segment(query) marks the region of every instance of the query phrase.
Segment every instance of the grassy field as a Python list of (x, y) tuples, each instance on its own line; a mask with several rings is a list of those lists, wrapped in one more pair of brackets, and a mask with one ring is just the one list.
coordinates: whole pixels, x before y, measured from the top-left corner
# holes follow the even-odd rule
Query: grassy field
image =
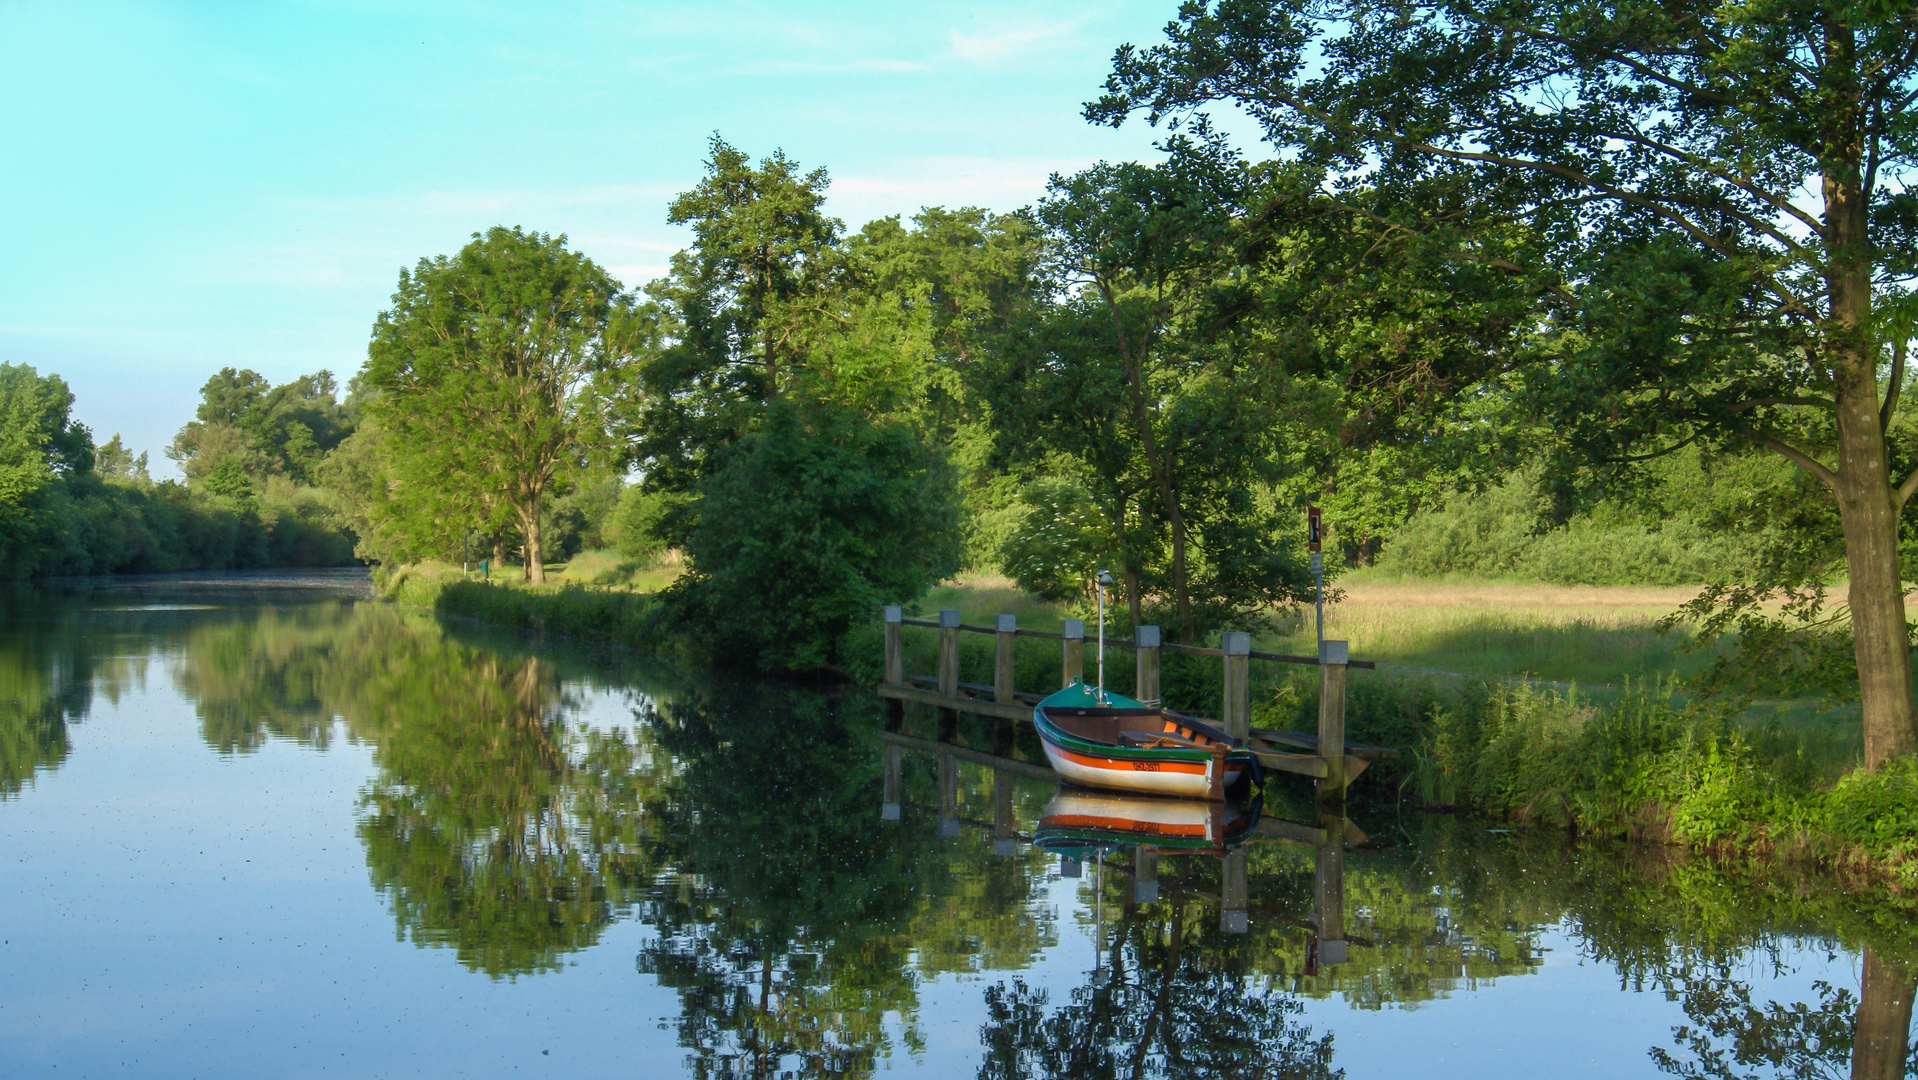
[[(1526, 678), (1599, 687), (1671, 674), (1688, 675), (1709, 662), (1709, 656), (1680, 656), (1683, 634), (1660, 634), (1656, 623), (1694, 593), (1682, 588), (1578, 587), (1480, 582), (1448, 583), (1352, 578), (1341, 584), (1341, 601), (1327, 605), (1326, 637), (1348, 640), (1353, 657), (1376, 660), (1392, 668), (1432, 674)], [(1082, 613), (1034, 599), (1000, 575), (970, 575), (930, 591), (921, 602), (922, 609), (959, 608), (968, 623), (989, 624), (994, 613), (1016, 613), (1022, 627), (1055, 631), (1062, 619)], [(1278, 617), (1275, 628), (1255, 633), (1255, 648), (1310, 655), (1316, 651), (1311, 610)], [(1110, 634), (1130, 637), (1123, 607), (1112, 618)]]
[[(1598, 700), (1615, 699), (1629, 687), (1687, 678), (1712, 661), (1712, 651), (1685, 652), (1685, 631), (1661, 632), (1657, 623), (1696, 593), (1691, 588), (1559, 586), (1514, 582), (1377, 579), (1360, 573), (1339, 582), (1340, 600), (1326, 607), (1326, 637), (1349, 641), (1352, 657), (1379, 661), (1379, 673), (1403, 678), (1520, 680)], [(1836, 777), (1863, 753), (1856, 706), (1811, 699), (1757, 701), (1745, 716), (1746, 724), (1769, 731), (1768, 742), (1803, 758), (1817, 774)], [(997, 612), (1016, 613), (1021, 627), (1048, 631), (1081, 612), (1034, 599), (999, 575), (969, 575), (930, 591), (919, 605), (924, 612), (957, 607), (968, 624), (989, 625)], [(1255, 633), (1255, 649), (1306, 655), (1316, 652), (1311, 610), (1278, 616), (1271, 628)], [(1108, 629), (1115, 638), (1131, 636), (1122, 607)], [(1129, 667), (1129, 654), (1114, 659)], [(975, 670), (966, 677), (989, 678)]]

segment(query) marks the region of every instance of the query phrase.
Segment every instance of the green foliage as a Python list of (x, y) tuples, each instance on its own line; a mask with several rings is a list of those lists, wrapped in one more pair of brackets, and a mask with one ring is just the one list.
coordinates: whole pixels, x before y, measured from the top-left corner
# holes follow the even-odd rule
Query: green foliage
[(244, 568), (272, 565), (329, 566), (352, 562), (352, 540), (341, 532), (337, 508), (329, 497), (270, 472), (249, 474), (227, 457), (209, 484), (154, 483), (146, 474), (146, 455), (132, 456), (117, 435), (96, 453), (88, 430), (68, 418), (72, 397), (58, 376), (38, 377), (31, 368), (0, 364), (0, 412), (12, 418), (0, 440), (0, 497), (14, 500), (0, 511), (0, 578)]
[(637, 485), (622, 490), (606, 529), (615, 549), (629, 558), (643, 560), (654, 558), (683, 534), (683, 523), (690, 500), (674, 492), (648, 491)]
[(768, 410), (764, 428), (743, 440), (701, 485), (697, 521), (686, 544), (689, 570), (665, 595), (680, 621), (722, 661), (756, 665), (767, 670), (808, 670), (841, 662), (841, 639), (885, 602), (915, 596), (959, 568), (959, 509), (949, 467), (909, 430), (897, 424), (874, 424), (846, 408), (825, 403), (780, 401)]
[(562, 489), (593, 459), (610, 455), (608, 420), (624, 354), (624, 299), (620, 284), (589, 259), (566, 248), (566, 239), (496, 227), (475, 238), (455, 256), (424, 260), (402, 275), (390, 309), (378, 318), (361, 379), (370, 393), (364, 408), (382, 432), (360, 512), (373, 519), (385, 550), (401, 557), (447, 554), (470, 532), (497, 532), (511, 521), (522, 539), (527, 580), (544, 581), (542, 519), (549, 494)]
[(1022, 492), (1023, 513), (999, 549), (1000, 564), (1021, 588), (1049, 601), (1082, 600), (1091, 595), (1097, 570), (1103, 567), (1113, 553), (1106, 524), (1090, 495), (1081, 486), (1063, 480), (1041, 480)]
[(191, 481), (220, 472), (226, 473), (223, 493), (235, 498), (238, 488), (231, 478), (236, 466), (256, 475), (271, 472), (308, 485), (316, 483), (321, 459), (354, 431), (352, 410), (339, 402), (332, 373), (322, 370), (276, 387), (257, 372), (224, 368), (205, 384), (195, 419), (182, 428), (167, 451)]
[(1722, 580), (1748, 573), (1766, 534), (1759, 529), (1734, 531), (1720, 505), (1788, 466), (1766, 462), (1739, 462), (1768, 468), (1705, 470), (1694, 455), (1668, 463), (1648, 480), (1651, 488), (1622, 492), (1560, 522), (1537, 468), (1514, 471), (1483, 493), (1455, 493), (1441, 503), (1413, 514), (1384, 546), (1377, 564), (1383, 572), (1431, 578), (1452, 574), (1525, 579), (1572, 585), (1675, 585)]

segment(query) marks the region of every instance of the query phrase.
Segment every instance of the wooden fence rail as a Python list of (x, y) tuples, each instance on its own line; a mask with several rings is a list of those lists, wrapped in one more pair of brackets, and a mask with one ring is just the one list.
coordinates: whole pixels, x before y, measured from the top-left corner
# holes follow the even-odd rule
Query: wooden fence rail
[[(1225, 732), (1239, 738), (1255, 738), (1307, 751), (1303, 753), (1260, 753), (1266, 766), (1318, 778), (1322, 796), (1341, 798), (1352, 780), (1373, 761), (1397, 756), (1396, 751), (1348, 743), (1345, 738), (1345, 681), (1348, 668), (1374, 669), (1374, 662), (1349, 659), (1344, 641), (1326, 641), (1318, 658), (1252, 650), (1248, 632), (1226, 632), (1218, 649), (1164, 643), (1160, 626), (1135, 626), (1132, 639), (1106, 639), (1106, 646), (1134, 651), (1135, 697), (1149, 705), (1159, 705), (1162, 652), (1219, 658), (1223, 666), (1223, 691), (1219, 720)], [(1067, 619), (1059, 633), (1019, 629), (1014, 614), (998, 614), (992, 627), (963, 625), (958, 609), (941, 610), (937, 620), (906, 618), (899, 606), (884, 608), (885, 680), (878, 693), (888, 704), (888, 719), (895, 727), (908, 701), (937, 707), (943, 729), (962, 711), (1013, 721), (1031, 719), (1031, 706), (1045, 695), (1014, 689), (1014, 642), (1021, 636), (1061, 642), (1061, 688), (1084, 676), (1085, 620)], [(1253, 660), (1314, 665), (1320, 669), (1320, 707), (1316, 735), (1251, 728), (1249, 663)], [(960, 633), (991, 634), (995, 637), (993, 682), (989, 685), (958, 680)], [(903, 630), (907, 625), (938, 630), (937, 674), (908, 676), (904, 668)], [(1340, 747), (1343, 752), (1321, 753), (1324, 747)]]

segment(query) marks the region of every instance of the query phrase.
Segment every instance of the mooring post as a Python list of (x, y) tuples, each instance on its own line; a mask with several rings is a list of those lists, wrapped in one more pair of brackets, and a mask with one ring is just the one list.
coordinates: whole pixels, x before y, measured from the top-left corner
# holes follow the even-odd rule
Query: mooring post
[(1226, 734), (1243, 739), (1249, 735), (1250, 721), (1249, 660), (1251, 637), (1248, 632), (1227, 632), (1223, 636), (1224, 670), (1224, 697), (1222, 715)]
[(1012, 808), (1012, 793), (1011, 786), (1004, 771), (994, 768), (992, 793), (993, 809), (993, 854), (997, 857), (1011, 857), (1017, 853), (1016, 830)]
[(1343, 931), (1343, 859), (1345, 820), (1342, 814), (1320, 813), (1318, 823), (1328, 839), (1316, 849), (1315, 906), (1318, 926), (1317, 941), (1317, 960), (1322, 965), (1344, 964), (1347, 959), (1347, 945)]
[(1321, 690), (1319, 710), (1318, 754), (1326, 764), (1326, 774), (1320, 782), (1319, 795), (1321, 799), (1343, 801), (1347, 783), (1345, 767), (1345, 692), (1348, 657), (1347, 641), (1328, 640), (1322, 643), (1320, 656)]
[(1229, 934), (1243, 934), (1249, 931), (1248, 895), (1248, 852), (1241, 849), (1224, 855), (1221, 876), (1221, 932)]
[[(887, 605), (883, 611), (884, 641), (884, 681), (887, 686), (900, 687), (905, 686), (903, 651), (903, 609), (897, 605)], [(902, 724), (904, 716), (904, 701), (889, 697), (885, 702), (885, 719), (888, 730), (896, 730)]]
[(995, 637), (994, 701), (1008, 704), (1014, 701), (1014, 676), (1015, 662), (1014, 645), (1016, 640), (1017, 622), (1016, 615), (1001, 613), (996, 616)]
[(1062, 689), (1083, 678), (1083, 656), (1085, 633), (1085, 619), (1065, 619), (1062, 626), (1063, 646), (1062, 659)]
[(1160, 701), (1160, 674), (1161, 628), (1155, 625), (1135, 626), (1136, 660), (1135, 697), (1145, 705), (1157, 705)]
[(884, 750), (884, 785), (882, 807), (882, 821), (898, 821), (901, 817), (901, 796), (902, 748), (894, 744), (887, 744)]
[(940, 804), (938, 826), (938, 834), (942, 837), (957, 837), (959, 830), (957, 795), (957, 760), (951, 754), (940, 754), (938, 758), (938, 780)]
[(1157, 902), (1159, 895), (1158, 866), (1160, 856), (1158, 852), (1141, 846), (1134, 849), (1135, 854), (1133, 900), (1134, 904), (1144, 904)]
[[(948, 697), (958, 697), (959, 640), (961, 613), (956, 609), (942, 609), (939, 614), (938, 692)], [(958, 721), (957, 709), (941, 706), (938, 711), (941, 739), (949, 738)]]

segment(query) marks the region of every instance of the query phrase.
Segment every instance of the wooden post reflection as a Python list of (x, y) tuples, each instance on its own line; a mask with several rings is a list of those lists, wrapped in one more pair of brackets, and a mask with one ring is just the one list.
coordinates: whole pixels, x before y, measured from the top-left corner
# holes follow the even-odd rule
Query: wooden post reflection
[(1160, 856), (1157, 851), (1141, 846), (1134, 850), (1134, 872), (1133, 903), (1138, 904), (1156, 903), (1159, 897), (1158, 869)]
[(1248, 896), (1248, 853), (1243, 849), (1227, 853), (1223, 859), (1221, 882), (1222, 886), (1221, 932), (1231, 934), (1241, 934), (1249, 931)]
[(884, 767), (882, 821), (900, 821), (902, 799), (901, 794), (902, 750), (898, 745), (886, 745), (883, 753)]
[(1321, 812), (1317, 822), (1326, 839), (1316, 850), (1315, 911), (1318, 925), (1317, 942), (1317, 959), (1319, 964), (1343, 964), (1348, 957), (1343, 925), (1344, 890), (1343, 873), (1344, 840), (1347, 824), (1342, 814)]
[(993, 769), (992, 774), (993, 832), (993, 854), (998, 857), (1010, 857), (1016, 854), (1016, 832), (1012, 810), (1011, 785), (1003, 770)]
[(943, 837), (957, 837), (959, 829), (957, 795), (957, 761), (952, 755), (941, 754), (938, 758), (939, 811), (938, 834)]
[(1860, 1004), (1855, 1018), (1851, 1067), (1851, 1080), (1903, 1080), (1907, 1073), (1914, 991), (1918, 986), (1918, 973), (1911, 967), (1881, 956), (1875, 948), (1868, 946), (1863, 950)]

